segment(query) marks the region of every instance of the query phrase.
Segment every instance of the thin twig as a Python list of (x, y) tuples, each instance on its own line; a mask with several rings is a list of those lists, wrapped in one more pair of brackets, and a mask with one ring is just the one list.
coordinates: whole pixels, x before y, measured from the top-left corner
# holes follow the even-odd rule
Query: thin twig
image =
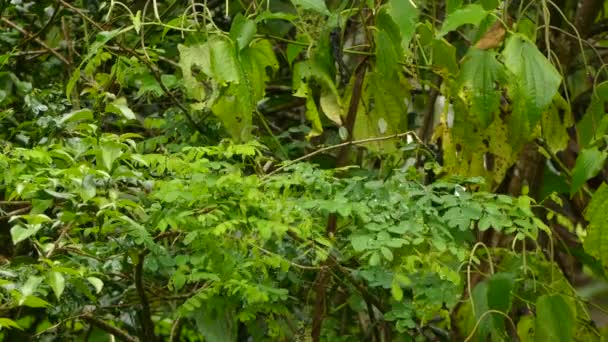
[(388, 140), (393, 139), (397, 139), (405, 137), (409, 135), (414, 137), (419, 143), (423, 144), (414, 131), (408, 131), (388, 136), (376, 137), (368, 138), (359, 140), (355, 140), (349, 141), (335, 145), (325, 147), (314, 151), (310, 153), (295, 159), (287, 162), (282, 166), (263, 176), (262, 175), (262, 179), (265, 180), (271, 176), (276, 174), (282, 171), (292, 165), (298, 162), (305, 160), (314, 156), (321, 153), (347, 146), (354, 145), (358, 145), (373, 142)]
[[(62, 62), (68, 66), (70, 66), (69, 61), (65, 57), (55, 50), (50, 47), (43, 41), (36, 37), (33, 38), (33, 40), (40, 45), (45, 48)], [(29, 38), (33, 36), (32, 34), (19, 26), (3, 16), (0, 20), (8, 25), (12, 27), (24, 35)]]
[(28, 205), (32, 202), (28, 201), (0, 201), (0, 205)]
[(177, 318), (174, 322), (171, 328), (170, 336), (169, 338), (169, 342), (179, 342), (180, 340), (181, 331), (184, 323), (182, 318)]
[(124, 341), (131, 342), (137, 342), (140, 340), (132, 336), (125, 331), (110, 324), (102, 320), (95, 317), (90, 313), (87, 313), (82, 316), (82, 319), (95, 326), (98, 328), (103, 330), (115, 336)]
[(22, 208), (6, 213), (6, 215), (2, 216), (0, 216), (0, 220), (9, 219), (14, 216), (23, 214), (28, 212), (31, 208), (31, 206), (27, 206), (23, 208)]

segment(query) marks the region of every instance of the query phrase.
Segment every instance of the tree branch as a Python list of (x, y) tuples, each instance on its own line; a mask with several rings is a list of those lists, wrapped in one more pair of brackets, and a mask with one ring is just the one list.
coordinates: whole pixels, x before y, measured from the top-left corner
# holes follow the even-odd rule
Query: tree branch
[(65, 65), (70, 66), (69, 61), (62, 55), (54, 49), (50, 47), (43, 41), (36, 37), (32, 34), (11, 21), (5, 17), (1, 17), (0, 20), (10, 26), (24, 35), (29, 39), (33, 39), (37, 43), (46, 49), (52, 54), (57, 57), (60, 61), (64, 63)]
[(95, 317), (91, 313), (87, 313), (83, 315), (82, 314), (81, 318), (86, 321), (90, 324), (115, 336), (124, 341), (131, 342), (137, 342), (140, 340), (132, 336), (123, 330), (112, 325), (102, 320)]
[(156, 341), (156, 337), (154, 333), (154, 324), (151, 318), (151, 314), (150, 307), (145, 291), (143, 279), (143, 268), (146, 252), (139, 253), (139, 258), (135, 269), (135, 273), (134, 277), (136, 290), (138, 294), (140, 300), (141, 310), (139, 314), (142, 328), (142, 336), (143, 340), (147, 342), (151, 342)]

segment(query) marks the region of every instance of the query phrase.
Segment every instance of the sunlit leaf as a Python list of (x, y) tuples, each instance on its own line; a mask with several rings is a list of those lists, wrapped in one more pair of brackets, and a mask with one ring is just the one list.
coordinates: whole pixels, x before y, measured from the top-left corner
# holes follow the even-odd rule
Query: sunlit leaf
[(53, 291), (57, 300), (60, 300), (62, 294), (65, 288), (65, 280), (64, 276), (60, 273), (55, 271), (50, 271), (48, 276), (47, 281), (49, 285)]
[(100, 293), (103, 288), (104, 283), (103, 282), (102, 280), (96, 277), (87, 277), (87, 281), (95, 288), (96, 292), (96, 293)]
[(117, 114), (128, 120), (134, 120), (137, 118), (133, 112), (129, 107), (126, 98), (121, 97), (106, 105), (106, 111)]

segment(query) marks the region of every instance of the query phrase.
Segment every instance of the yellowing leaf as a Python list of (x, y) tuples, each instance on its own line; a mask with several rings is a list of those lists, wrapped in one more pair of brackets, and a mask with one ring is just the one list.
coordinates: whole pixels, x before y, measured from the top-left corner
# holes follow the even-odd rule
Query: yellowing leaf
[(324, 89), (321, 94), (320, 99), (320, 105), (323, 112), (327, 117), (338, 125), (342, 125), (342, 118), (343, 110), (341, 100), (337, 93), (331, 90), (333, 89)]
[[(570, 138), (567, 131), (567, 127), (571, 126), (572, 116), (570, 109), (570, 107), (559, 93), (549, 108), (543, 112), (541, 119), (542, 136), (544, 140), (554, 153), (564, 150), (567, 146), (568, 142)], [(560, 113), (563, 113), (564, 118), (560, 118)]]
[(128, 120), (134, 120), (137, 118), (133, 112), (129, 107), (126, 98), (121, 97), (106, 105), (105, 111), (117, 114)]

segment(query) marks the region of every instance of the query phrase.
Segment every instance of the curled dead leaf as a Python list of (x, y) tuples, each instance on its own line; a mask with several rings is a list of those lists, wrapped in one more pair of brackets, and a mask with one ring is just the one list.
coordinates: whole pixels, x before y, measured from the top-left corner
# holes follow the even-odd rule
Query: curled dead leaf
[(505, 37), (506, 33), (506, 29), (500, 20), (496, 22), (482, 37), (475, 45), (476, 48), (483, 50), (499, 47)]

